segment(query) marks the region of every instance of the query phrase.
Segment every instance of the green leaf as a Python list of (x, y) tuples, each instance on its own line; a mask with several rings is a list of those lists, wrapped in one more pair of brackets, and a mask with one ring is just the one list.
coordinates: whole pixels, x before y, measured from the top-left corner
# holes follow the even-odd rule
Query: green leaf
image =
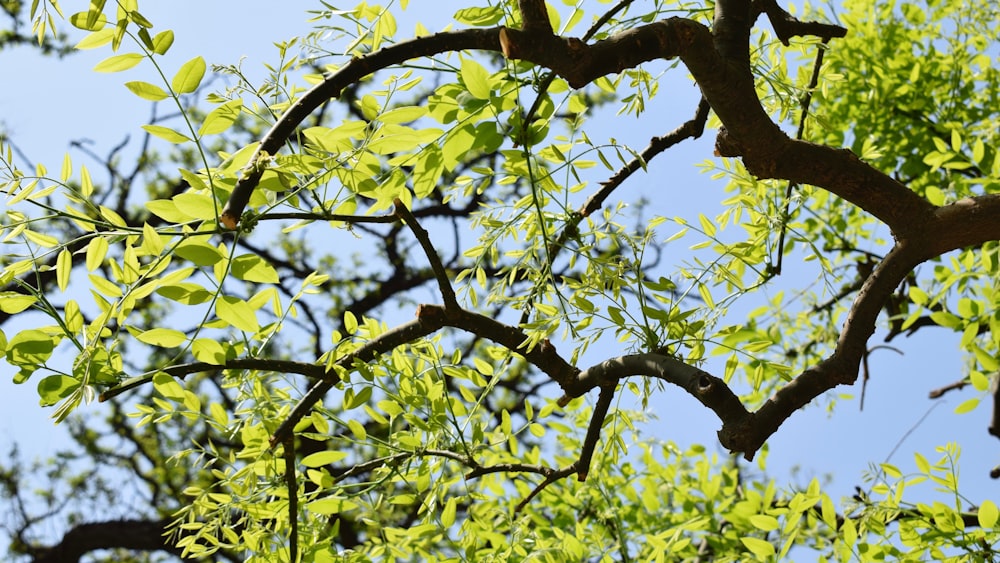
[(329, 514), (337, 514), (351, 510), (357, 507), (356, 503), (342, 498), (334, 497), (325, 498), (313, 501), (306, 504), (306, 509), (313, 513), (322, 515)]
[(984, 500), (980, 505), (977, 512), (977, 518), (981, 529), (986, 530), (993, 528), (996, 524), (1000, 515), (997, 505), (992, 500)]
[(180, 68), (171, 81), (171, 86), (175, 93), (181, 94), (194, 92), (200, 84), (206, 72), (206, 63), (202, 57), (198, 56), (188, 61)]
[(306, 467), (320, 467), (334, 463), (346, 458), (348, 454), (342, 451), (321, 451), (309, 455), (302, 459), (300, 463)]
[(135, 337), (140, 341), (155, 346), (167, 348), (177, 347), (186, 342), (187, 338), (183, 332), (176, 330), (164, 328), (154, 328), (141, 333)]
[(48, 360), (54, 350), (57, 339), (39, 330), (29, 329), (18, 333), (9, 341), (6, 351), (6, 359), (10, 364), (18, 366), (41, 366)]
[(184, 135), (170, 128), (163, 126), (146, 124), (148, 125), (142, 125), (142, 129), (154, 136), (174, 144), (178, 144), (190, 141), (192, 140)]
[(50, 406), (56, 404), (61, 400), (68, 396), (80, 387), (81, 382), (75, 378), (60, 374), (48, 376), (39, 381), (37, 389), (40, 397), (40, 404), (43, 406)]
[(739, 539), (747, 549), (759, 558), (763, 559), (772, 558), (775, 554), (775, 549), (773, 545), (767, 541), (752, 537), (743, 537)]
[(469, 58), (463, 58), (461, 62), (461, 75), (462, 81), (470, 94), (479, 99), (488, 100), (492, 91), (489, 82), (489, 75), (485, 68), (473, 59)]
[(141, 81), (129, 81), (124, 84), (133, 94), (145, 100), (152, 101), (159, 101), (167, 98), (170, 95), (160, 87), (150, 83)]
[(57, 257), (56, 266), (57, 285), (61, 291), (65, 292), (69, 284), (71, 271), (73, 266), (72, 261), (72, 256), (69, 250), (63, 248)]
[(157, 34), (152, 40), (153, 46), (153, 50), (156, 54), (163, 55), (167, 52), (173, 43), (174, 39), (174, 34), (172, 30), (166, 30)]
[(504, 15), (503, 9), (499, 6), (491, 6), (489, 7), (477, 7), (461, 9), (456, 12), (453, 16), (455, 20), (466, 25), (482, 27), (495, 25), (503, 19)]
[(962, 414), (970, 412), (977, 408), (980, 402), (980, 397), (975, 397), (967, 400), (958, 405), (954, 410), (955, 414)]
[(192, 191), (188, 191), (176, 195), (172, 199), (178, 211), (191, 218), (213, 221), (217, 218), (217, 207), (216, 200), (207, 193), (201, 193)]
[(346, 311), (344, 314), (344, 327), (348, 334), (354, 334), (358, 327), (358, 322), (356, 316), (350, 311)]
[(265, 283), (278, 283), (279, 279), (276, 269), (259, 256), (251, 254), (246, 254), (233, 259), (231, 266), (231, 272), (237, 278), (246, 281)]
[(199, 266), (210, 266), (226, 258), (216, 247), (206, 242), (192, 239), (190, 239), (180, 244), (174, 250), (175, 254)]
[(36, 296), (26, 295), (11, 291), (0, 292), (0, 310), (4, 313), (13, 315), (22, 312), (34, 304), (37, 300)]
[(103, 13), (97, 10), (91, 10), (87, 12), (79, 12), (71, 15), (68, 19), (71, 25), (85, 31), (98, 31), (104, 28), (107, 23), (107, 18)]
[(235, 99), (221, 105), (212, 110), (206, 117), (198, 132), (198, 137), (221, 133), (229, 129), (239, 116), (242, 109), (242, 99)]
[(181, 212), (174, 201), (170, 200), (152, 200), (145, 202), (144, 205), (151, 213), (171, 223), (183, 223), (191, 221), (193, 218), (185, 213)]
[(448, 499), (441, 513), (441, 524), (445, 529), (449, 528), (454, 524), (457, 510), (457, 499), (454, 497)]
[(765, 532), (779, 529), (779, 523), (777, 519), (768, 515), (758, 514), (750, 517), (749, 520), (754, 527)]
[(154, 374), (152, 380), (155, 390), (166, 398), (178, 402), (183, 402), (185, 398), (184, 388), (179, 384), (175, 378), (166, 373), (161, 371)]
[(350, 419), (348, 422), (348, 427), (351, 432), (356, 440), (360, 441), (364, 441), (367, 437), (367, 432), (364, 426), (358, 420), (354, 419)]
[(194, 341), (192, 345), (192, 354), (196, 360), (214, 365), (225, 365), (227, 359), (227, 355), (225, 350), (221, 344), (215, 340), (206, 338), (199, 338)]
[(132, 53), (125, 53), (127, 54), (116, 55), (106, 58), (95, 66), (93, 70), (97, 72), (111, 73), (124, 71), (133, 68), (142, 61), (143, 55)]
[(254, 309), (247, 303), (241, 299), (230, 296), (221, 296), (216, 302), (215, 308), (217, 316), (239, 330), (247, 332), (256, 332), (259, 326)]
[(102, 30), (90, 33), (75, 45), (74, 48), (78, 50), (88, 50), (101, 47), (112, 41), (114, 31), (113, 28), (104, 28)]
[(945, 201), (945, 196), (944, 192), (940, 189), (934, 186), (928, 186), (925, 191), (925, 196), (930, 203), (936, 206), (944, 205)]
[(176, 283), (178, 284), (165, 285), (157, 288), (156, 293), (168, 299), (187, 305), (195, 305), (207, 302), (212, 299), (212, 294), (200, 285), (192, 283)]

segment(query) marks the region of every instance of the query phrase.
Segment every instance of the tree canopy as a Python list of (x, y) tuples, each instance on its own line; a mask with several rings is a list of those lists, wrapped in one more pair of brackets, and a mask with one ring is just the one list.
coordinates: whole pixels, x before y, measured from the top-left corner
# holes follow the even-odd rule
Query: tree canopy
[[(156, 107), (130, 157), (118, 146), (104, 157), (80, 147), (57, 163), (24, 162), (15, 137), (2, 137), (0, 350), (16, 384), (31, 384), (76, 444), (44, 465), (2, 464), (11, 555), (34, 561), (72, 561), (111, 549), (117, 561), (177, 556), (232, 561), (507, 560), (558, 561), (993, 560), (1000, 535), (998, 508), (987, 491), (964, 491), (958, 479), (959, 447), (944, 443), (934, 455), (912, 451), (917, 473), (881, 462), (850, 498), (835, 498), (820, 480), (783, 484), (766, 475), (767, 439), (784, 431), (802, 408), (838, 408), (847, 385), (863, 396), (870, 353), (907, 348), (907, 337), (928, 331), (955, 334), (966, 368), (927, 392), (965, 396), (955, 416), (981, 409), (992, 412), (989, 434), (1000, 438), (1000, 78), (995, 5), (952, 1), (847, 0), (824, 8), (765, 0), (678, 2), (496, 0), (424, 15), (425, 2), (315, 6), (303, 35), (276, 44), (267, 80), (255, 84), (238, 65), (212, 65), (199, 55), (174, 68), (162, 63), (176, 39), (129, 0), (70, 13), (53, 0), (4, 4), (10, 22), (0, 48), (34, 42), (45, 57), (103, 49), (98, 73), (121, 73), (124, 88)], [(641, 196), (629, 189), (672, 150), (704, 135), (715, 141), (698, 164), (725, 195), (718, 206), (679, 216), (674, 205), (696, 188), (667, 184)], [(654, 424), (665, 397), (697, 402), (718, 420), (718, 443), (680, 448)], [(624, 143), (622, 132), (657, 108), (672, 117), (645, 146)], [(43, 468), (49, 481), (40, 495), (27, 484)], [(158, 82), (128, 77), (135, 67), (152, 69)], [(912, 492), (923, 481), (938, 488), (932, 500)], [(870, 405), (866, 408), (922, 410), (913, 404)], [(699, 92), (689, 107), (679, 104), (681, 90)]]

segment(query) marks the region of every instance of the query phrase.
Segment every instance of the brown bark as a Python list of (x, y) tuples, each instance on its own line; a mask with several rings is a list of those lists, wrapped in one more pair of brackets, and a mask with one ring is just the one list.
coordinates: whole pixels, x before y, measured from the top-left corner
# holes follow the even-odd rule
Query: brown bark
[[(757, 97), (748, 56), (749, 30), (758, 14), (766, 13), (782, 39), (813, 32), (826, 38), (843, 36), (846, 30), (837, 26), (795, 20), (771, 0), (761, 0), (756, 7), (748, 0), (718, 0), (713, 30), (693, 20), (674, 18), (640, 26), (594, 43), (553, 35), (541, 0), (520, 0), (524, 29), (505, 28), (448, 33), (407, 41), (353, 61), (308, 93), (275, 125), (262, 142), (260, 154), (266, 156), (279, 149), (292, 130), (321, 103), (361, 76), (412, 58), (461, 49), (500, 50), (506, 57), (528, 61), (549, 69), (578, 89), (602, 76), (628, 69), (650, 60), (679, 58), (693, 75), (705, 99), (723, 124), (715, 144), (720, 155), (741, 158), (748, 171), (761, 178), (781, 179), (820, 187), (868, 212), (890, 228), (896, 241), (894, 249), (873, 269), (858, 292), (833, 354), (786, 384), (754, 414), (732, 405), (734, 395), (721, 380), (705, 374), (698, 385), (684, 385), (685, 389), (715, 411), (723, 422), (720, 439), (725, 446), (751, 459), (758, 448), (796, 410), (837, 385), (853, 383), (880, 310), (900, 284), (920, 263), (949, 251), (1000, 239), (1000, 194), (967, 199), (939, 208), (894, 179), (864, 162), (847, 150), (790, 139), (767, 114)], [(433, 325), (459, 328), (493, 340), (521, 353), (560, 384), (569, 399), (613, 379), (632, 375), (635, 363), (618, 364), (618, 372), (603, 370), (598, 378), (594, 366), (581, 372), (558, 357), (550, 346), (524, 351), (521, 331), (449, 305), (448, 309), (424, 308), (420, 318)], [(253, 165), (238, 184), (222, 218), (226, 227), (234, 228), (260, 173)]]

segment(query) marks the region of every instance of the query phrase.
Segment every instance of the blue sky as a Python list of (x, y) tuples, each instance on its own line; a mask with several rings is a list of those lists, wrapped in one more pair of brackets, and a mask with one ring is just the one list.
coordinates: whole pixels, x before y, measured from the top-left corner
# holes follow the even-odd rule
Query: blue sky
[[(800, 475), (791, 482), (805, 484), (810, 476), (834, 475), (833, 492), (849, 495), (870, 463), (884, 461), (901, 440), (906, 439), (891, 461), (907, 471), (914, 469), (912, 451), (919, 451), (932, 461), (938, 458), (933, 448), (953, 440), (962, 447), (962, 489), (973, 503), (990, 497), (996, 487), (986, 474), (998, 461), (995, 439), (987, 435), (988, 406), (961, 417), (951, 411), (973, 392), (955, 392), (936, 402), (927, 399), (927, 392), (960, 378), (965, 366), (957, 352), (957, 339), (942, 329), (925, 329), (915, 337), (892, 342), (906, 353), (902, 356), (886, 351), (872, 355), (864, 411), (859, 411), (857, 401), (840, 403), (831, 415), (819, 404), (795, 414), (770, 441), (769, 472), (783, 484), (796, 466)], [(109, 54), (105, 49), (80, 53), (61, 61), (39, 57), (27, 49), (0, 52), (0, 66), (8, 80), (0, 93), (0, 118), (4, 128), (29, 158), (57, 171), (66, 150), (80, 163), (88, 159), (70, 149), (69, 140), (89, 139), (96, 154), (105, 154), (127, 134), (137, 137), (149, 111), (148, 103), (138, 99), (121, 84), (127, 80), (158, 81), (146, 65), (119, 74), (95, 74), (90, 69)], [(192, 57), (202, 54), (209, 63), (233, 64), (244, 58), (243, 68), (253, 79), (264, 77), (263, 64), (277, 59), (272, 43), (309, 32), (305, 11), (312, 2), (288, 3), (295, 8), (277, 9), (275, 2), (202, 2), (183, 1), (140, 3), (141, 11), (161, 29), (170, 28), (176, 32), (175, 46), (161, 64), (173, 70)], [(652, 163), (648, 174), (634, 177), (623, 190), (634, 190), (653, 201), (647, 212), (696, 217), (699, 211), (712, 217), (724, 195), (724, 181), (712, 181), (694, 165), (712, 157), (713, 134), (708, 131), (705, 137), (667, 152)], [(39, 408), (34, 382), (14, 387), (9, 366), (3, 363), (0, 372), (0, 447), (16, 440), (27, 457), (46, 454), (66, 439), (48, 418), (50, 411)], [(609, 116), (595, 121), (588, 134), (595, 139), (613, 136), (641, 149), (652, 135), (665, 133), (692, 115), (697, 91), (665, 92), (667, 81), (643, 118)], [(660, 421), (649, 428), (660, 438), (681, 444), (701, 443), (722, 452), (714, 435), (719, 426), (717, 419), (679, 389), (660, 391), (652, 406)], [(590, 351), (584, 361), (595, 361), (621, 352), (601, 347)], [(435, 2), (441, 14), (450, 14), (461, 2)], [(400, 37), (412, 31), (411, 17), (401, 19)], [(837, 391), (860, 397), (860, 384)], [(783, 283), (793, 286), (797, 281), (792, 271)], [(424, 18), (413, 1), (409, 13)], [(721, 374), (721, 361), (706, 368)], [(442, 28), (429, 20), (422, 20), (433, 31)], [(622, 191), (617, 197), (632, 198), (632, 192)], [(83, 409), (101, 409), (98, 404)]]

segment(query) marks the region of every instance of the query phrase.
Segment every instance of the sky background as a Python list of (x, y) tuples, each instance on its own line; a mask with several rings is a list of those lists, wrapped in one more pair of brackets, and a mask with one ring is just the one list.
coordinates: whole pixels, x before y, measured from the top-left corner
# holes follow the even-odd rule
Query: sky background
[[(911, 452), (919, 451), (934, 463), (940, 456), (933, 449), (952, 440), (962, 447), (961, 489), (972, 504), (996, 496), (996, 483), (988, 478), (989, 469), (999, 462), (996, 439), (987, 435), (989, 409), (986, 403), (972, 413), (959, 416), (951, 411), (975, 391), (953, 392), (933, 402), (927, 392), (961, 378), (965, 368), (957, 350), (957, 338), (941, 329), (931, 328), (893, 342), (905, 355), (884, 351), (872, 355), (863, 412), (856, 401), (843, 403), (830, 415), (821, 402), (793, 415), (770, 441), (768, 472), (780, 483), (806, 484), (811, 477), (833, 476), (833, 496), (851, 494), (871, 462), (883, 462), (899, 446), (891, 461), (906, 473), (915, 469)], [(63, 60), (41, 57), (28, 48), (0, 51), (0, 65), (6, 84), (0, 91), (0, 125), (30, 160), (45, 163), (51, 172), (58, 170), (64, 153), (70, 151), (78, 170), (80, 162), (95, 170), (97, 164), (70, 147), (70, 141), (87, 139), (92, 150), (103, 156), (127, 134), (138, 139), (151, 108), (121, 85), (128, 80), (159, 81), (146, 63), (125, 73), (97, 74), (90, 70), (110, 53), (106, 48), (76, 54)], [(202, 55), (210, 65), (243, 62), (243, 70), (257, 83), (267, 75), (263, 65), (278, 60), (272, 43), (309, 32), (306, 10), (314, 7), (313, 2), (292, 2), (277, 10), (275, 2), (200, 2), (195, 1), (140, 2), (141, 12), (157, 26), (153, 30), (173, 29), (176, 35), (172, 49), (160, 62), (169, 74), (192, 56)], [(633, 176), (615, 197), (630, 200), (641, 194), (652, 201), (646, 213), (696, 218), (699, 211), (713, 217), (724, 194), (724, 181), (712, 180), (695, 166), (712, 157), (714, 134), (708, 130), (703, 138), (672, 149), (651, 162), (648, 173)], [(5, 363), (0, 364), (0, 448), (18, 442), (26, 459), (50, 454), (57, 445), (67, 443), (63, 430), (51, 423), (51, 409), (39, 408), (34, 379), (19, 387), (12, 384), (13, 369)], [(609, 115), (593, 121), (586, 131), (594, 141), (612, 136), (641, 150), (652, 136), (666, 133), (693, 115), (698, 91), (686, 85), (682, 91), (669, 91), (669, 76), (641, 119)], [(657, 437), (684, 446), (698, 442), (722, 453), (714, 434), (720, 428), (717, 418), (681, 390), (670, 388), (658, 393), (650, 408), (659, 418), (648, 430)], [(412, 0), (406, 16), (400, 18), (398, 37), (410, 36), (417, 17), (432, 31), (440, 30), (461, 1), (433, 2), (434, 13), (420, 10), (425, 0)], [(621, 350), (592, 349), (582, 364), (620, 354)], [(780, 283), (789, 287), (802, 282), (792, 270)], [(932, 485), (918, 486), (926, 499), (948, 500), (931, 494)], [(721, 375), (723, 357), (705, 368)], [(668, 66), (664, 63), (644, 67), (656, 75)], [(837, 391), (860, 396), (860, 384)], [(80, 413), (103, 408), (96, 404), (82, 407)], [(9, 339), (14, 333), (11, 326), (4, 327)]]

